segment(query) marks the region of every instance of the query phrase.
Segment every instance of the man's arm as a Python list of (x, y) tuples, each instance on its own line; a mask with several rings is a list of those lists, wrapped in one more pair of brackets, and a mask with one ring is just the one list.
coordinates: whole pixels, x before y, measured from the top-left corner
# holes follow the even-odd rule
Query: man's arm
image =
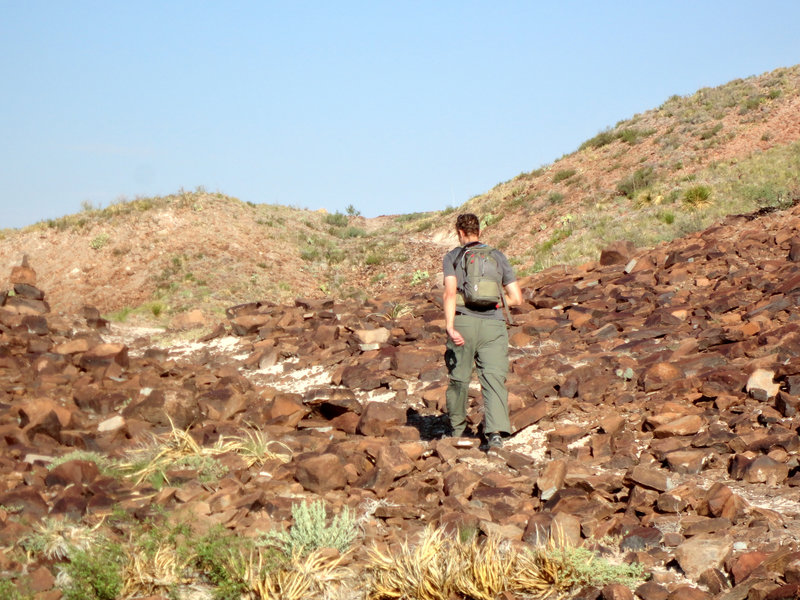
[(506, 302), (508, 306), (518, 306), (522, 304), (523, 300), (521, 290), (518, 281), (514, 281), (507, 284), (504, 288), (506, 295)]
[(456, 310), (457, 288), (457, 276), (444, 276), (444, 282), (443, 303), (445, 316), (446, 330), (448, 335), (455, 345), (459, 346), (464, 344), (464, 340), (460, 333), (454, 327), (454, 321)]

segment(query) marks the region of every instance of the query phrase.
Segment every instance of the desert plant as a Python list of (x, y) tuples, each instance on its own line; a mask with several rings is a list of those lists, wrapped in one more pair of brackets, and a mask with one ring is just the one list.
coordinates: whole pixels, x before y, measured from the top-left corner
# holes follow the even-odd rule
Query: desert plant
[(426, 270), (416, 270), (413, 274), (411, 280), (411, 286), (416, 285), (420, 283), (428, 281), (430, 278), (430, 273)]
[(46, 517), (34, 526), (32, 531), (21, 538), (19, 542), (29, 556), (40, 556), (50, 560), (62, 560), (68, 558), (75, 552), (86, 551), (98, 544), (102, 540), (96, 528), (89, 528), (69, 520)]
[(606, 130), (601, 132), (592, 138), (582, 143), (578, 150), (583, 150), (588, 148), (592, 148), (596, 149), (609, 144), (616, 140), (617, 138), (614, 132), (610, 130)]
[(124, 553), (119, 545), (106, 541), (88, 550), (79, 550), (70, 556), (70, 561), (64, 565), (63, 571), (66, 576), (67, 582), (63, 591), (65, 600), (115, 600), (121, 592), (123, 583), (122, 574), (122, 569), (124, 561)]
[(572, 177), (577, 173), (576, 169), (571, 168), (557, 171), (553, 176), (552, 183), (555, 184), (568, 179)]
[(33, 593), (23, 593), (11, 579), (0, 578), (0, 598), (7, 600), (28, 600), (33, 598)]
[(620, 194), (632, 199), (636, 198), (637, 193), (651, 185), (655, 179), (655, 173), (653, 167), (647, 166), (636, 170), (635, 172), (621, 180), (617, 185), (617, 190)]
[(699, 185), (688, 188), (684, 192), (682, 200), (684, 205), (693, 208), (701, 208), (710, 204), (711, 204), (711, 187), (704, 185)]
[(335, 548), (343, 553), (348, 550), (358, 533), (355, 519), (350, 509), (345, 506), (339, 514), (334, 516), (329, 525), (323, 500), (319, 500), (311, 503), (303, 502), (292, 506), (292, 514), (294, 522), (288, 531), (271, 531), (261, 537), (259, 545), (276, 547), (289, 556), (306, 556), (313, 551), (322, 548)]
[(291, 449), (284, 444), (274, 440), (269, 440), (264, 432), (259, 429), (255, 428), (246, 430), (243, 434), (229, 438), (221, 438), (214, 448), (221, 453), (235, 452), (243, 458), (249, 467), (262, 465), (265, 461), (276, 459), (286, 463), (290, 461), (292, 456)]
[(95, 250), (99, 250), (108, 244), (110, 240), (110, 235), (106, 233), (102, 233), (97, 236), (90, 241), (90, 247)]
[(332, 225), (338, 227), (343, 227), (348, 225), (348, 216), (337, 211), (332, 214), (327, 214), (324, 219), (324, 222), (329, 225)]
[(615, 564), (587, 548), (572, 546), (557, 532), (552, 533), (544, 544), (535, 548), (519, 548), (492, 536), (481, 538), (474, 536), (451, 537), (441, 529), (428, 528), (415, 547), (403, 542), (396, 553), (382, 551), (374, 547), (368, 550), (368, 597), (375, 600), (410, 598), (422, 600), (448, 600), (453, 597), (464, 597), (479, 600), (493, 600), (505, 592), (524, 593), (525, 597), (540, 598), (563, 597), (582, 586), (618, 583), (631, 586), (643, 580), (643, 567), (638, 564)]

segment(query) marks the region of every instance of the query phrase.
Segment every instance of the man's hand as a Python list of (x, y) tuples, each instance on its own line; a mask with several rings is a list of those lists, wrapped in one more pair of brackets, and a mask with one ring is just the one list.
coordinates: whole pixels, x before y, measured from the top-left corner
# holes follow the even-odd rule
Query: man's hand
[(453, 328), (448, 328), (447, 331), (448, 335), (455, 345), (458, 346), (464, 345), (465, 341), (461, 334)]

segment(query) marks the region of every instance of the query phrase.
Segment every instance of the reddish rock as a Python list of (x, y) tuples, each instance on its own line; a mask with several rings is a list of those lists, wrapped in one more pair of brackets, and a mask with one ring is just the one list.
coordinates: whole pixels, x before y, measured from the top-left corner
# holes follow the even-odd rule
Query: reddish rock
[(557, 491), (563, 487), (565, 478), (567, 473), (567, 466), (566, 461), (561, 460), (549, 461), (537, 479), (536, 486), (539, 491), (539, 497), (544, 501), (549, 500)]
[(621, 584), (607, 584), (601, 591), (601, 596), (603, 600), (634, 600), (633, 592), (627, 587)]
[(666, 454), (665, 459), (669, 470), (676, 473), (689, 474), (693, 474), (700, 473), (703, 469), (710, 454), (708, 450), (678, 450)]
[(679, 585), (671, 592), (667, 598), (667, 600), (711, 600), (712, 596), (710, 593), (690, 585)]
[(364, 435), (379, 436), (383, 435), (388, 428), (406, 424), (406, 411), (402, 408), (396, 405), (379, 402), (369, 402), (364, 408), (360, 417), (358, 425), (358, 432)]
[(347, 483), (342, 461), (334, 454), (327, 453), (298, 460), (294, 478), (307, 490), (316, 493), (323, 493), (331, 490), (342, 489)]
[(758, 566), (762, 564), (769, 555), (766, 553), (754, 551), (744, 553), (737, 557), (730, 568), (730, 572), (733, 578), (735, 586), (747, 578)]
[(689, 539), (676, 548), (674, 552), (675, 557), (684, 573), (691, 579), (696, 580), (702, 572), (709, 568), (717, 568), (721, 566), (723, 561), (733, 546), (733, 542), (727, 535), (703, 534)]
[(704, 419), (699, 415), (686, 415), (658, 426), (653, 432), (656, 438), (661, 438), (675, 436), (682, 436), (695, 435), (704, 427), (705, 423)]
[(649, 367), (640, 378), (640, 384), (646, 392), (650, 392), (660, 390), (673, 383), (684, 379), (685, 375), (682, 369), (673, 363), (662, 362)]
[(653, 581), (648, 581), (638, 586), (635, 591), (637, 596), (643, 600), (667, 600), (670, 592), (662, 585)]
[(743, 474), (743, 479), (750, 483), (765, 483), (770, 486), (775, 486), (781, 484), (787, 479), (789, 471), (789, 467), (784, 463), (779, 462), (767, 456), (759, 456), (746, 467)]
[(631, 260), (635, 247), (633, 243), (627, 240), (622, 240), (614, 242), (602, 250), (600, 256), (600, 265), (605, 266), (619, 264), (626, 264)]

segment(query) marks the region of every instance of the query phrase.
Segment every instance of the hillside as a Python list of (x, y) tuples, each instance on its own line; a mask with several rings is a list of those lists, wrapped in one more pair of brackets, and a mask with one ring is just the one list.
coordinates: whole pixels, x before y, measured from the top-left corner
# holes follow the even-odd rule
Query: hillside
[(452, 211), (368, 218), (249, 203), (203, 190), (127, 201), (2, 234), (0, 249), (0, 597), (12, 600), (147, 599), (522, 600), (560, 598), (603, 600), (784, 600), (800, 596), (800, 248), (798, 67), (681, 97), (609, 129), (548, 167), (515, 178), (464, 204), (484, 217), (487, 240), (507, 250), (520, 272), (524, 300), (510, 329), (509, 406), (513, 431), (500, 450), (487, 451), (480, 443), (483, 408), (480, 393), (470, 393), (469, 438), (446, 438), (444, 327), (438, 283), (442, 251), (452, 245)]
[[(374, 295), (397, 289), (422, 288), (438, 280), (440, 254), (455, 243), (449, 212), (390, 216), (373, 219), (246, 202), (197, 189), (162, 198), (144, 198), (121, 202), (0, 234), (0, 263), (8, 268), (26, 254), (40, 275), (43, 285), (54, 292), (56, 310), (76, 310), (83, 301), (96, 306), (104, 313), (166, 316), (199, 306), (207, 315), (220, 314), (226, 305), (262, 297), (282, 302), (297, 296), (312, 297)], [(800, 65), (667, 100), (662, 106), (624, 121), (588, 140), (578, 150), (545, 167), (518, 176), (465, 203), (458, 209), (475, 211), (485, 220), (485, 240), (508, 252), (520, 275), (529, 275), (555, 264), (575, 264), (597, 258), (600, 249), (614, 240), (626, 239), (643, 248), (702, 229), (727, 214), (746, 213), (762, 207), (787, 207), (800, 196)]]

